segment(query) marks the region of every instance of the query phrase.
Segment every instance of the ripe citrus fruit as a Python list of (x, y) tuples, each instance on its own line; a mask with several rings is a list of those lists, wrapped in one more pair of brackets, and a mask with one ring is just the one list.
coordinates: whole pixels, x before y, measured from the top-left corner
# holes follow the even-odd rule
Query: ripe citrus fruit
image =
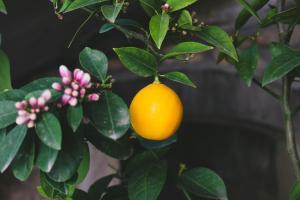
[(131, 123), (133, 128), (138, 135), (146, 139), (153, 140), (164, 140), (169, 138), (175, 133), (179, 126), (182, 120), (183, 111), (183, 107), (180, 99), (176, 93), (171, 89), (165, 85), (160, 83), (154, 83), (150, 84), (139, 91), (134, 98), (130, 106), (130, 111)]

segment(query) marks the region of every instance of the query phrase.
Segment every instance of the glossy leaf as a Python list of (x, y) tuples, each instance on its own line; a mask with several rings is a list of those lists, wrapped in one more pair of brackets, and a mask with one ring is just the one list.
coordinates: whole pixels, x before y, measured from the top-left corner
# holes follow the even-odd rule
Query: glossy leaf
[(251, 47), (246, 49), (241, 53), (239, 58), (239, 62), (235, 65), (241, 79), (245, 81), (248, 86), (250, 86), (253, 78), (255, 74), (256, 69), (258, 64), (259, 58), (258, 46), (256, 44)]
[(82, 52), (81, 52), (79, 57), (81, 66), (89, 72), (94, 76), (100, 80), (103, 81), (105, 80), (107, 73), (108, 65), (108, 61), (106, 56), (103, 52), (86, 47)]
[(198, 1), (199, 0), (167, 0), (167, 2), (171, 7), (171, 12), (173, 12), (184, 8)]
[(155, 15), (159, 13), (160, 13), (161, 7), (162, 2), (159, 0), (139, 0), (140, 4), (148, 15), (151, 16)]
[[(6, 54), (0, 48), (0, 91), (2, 91), (8, 89), (12, 89), (11, 82), (10, 64), (9, 60)], [(0, 4), (0, 12), (1, 10), (1, 3)], [(1, 2), (1, 0), (0, 1)]]
[(102, 13), (103, 15), (109, 22), (114, 23), (120, 12), (124, 3), (123, 1), (119, 3), (118, 2), (113, 5), (103, 5), (101, 8)]
[(22, 144), (27, 132), (27, 127), (23, 125), (21, 126), (17, 126), (10, 131), (7, 135), (2, 131), (0, 138), (0, 168), (2, 174), (8, 167), (9, 166), (19, 150)]
[(76, 173), (78, 169), (83, 158), (83, 146), (79, 139), (74, 136), (74, 134), (71, 135), (67, 134), (67, 135), (64, 139), (64, 143), (63, 143), (61, 151), (59, 151), (59, 153), (55, 163), (48, 175), (51, 179), (57, 182), (64, 182), (72, 178)]
[(83, 109), (81, 104), (80, 104), (74, 107), (72, 106), (68, 107), (67, 114), (67, 119), (70, 126), (75, 133), (77, 129), (81, 123), (83, 116)]
[(170, 16), (166, 13), (163, 12), (162, 14), (153, 16), (150, 21), (149, 26), (150, 34), (157, 47), (160, 49), (163, 42), (165, 38), (168, 31), (169, 27)]
[(115, 48), (114, 50), (117, 54), (120, 60), (127, 69), (136, 74), (140, 76), (146, 77), (153, 76), (157, 73), (157, 65), (158, 65), (155, 57), (150, 53), (142, 49), (137, 48), (133, 47), (126, 47), (122, 48)]
[(213, 48), (213, 47), (205, 45), (200, 43), (194, 42), (182, 42), (177, 45), (165, 54), (162, 58), (162, 60), (169, 59), (167, 58), (175, 57), (179, 55), (191, 54), (195, 53), (199, 53), (214, 49)]
[(173, 72), (169, 72), (165, 74), (162, 75), (162, 77), (166, 78), (173, 81), (186, 85), (191, 87), (196, 88), (196, 85), (191, 81), (187, 75), (181, 72), (175, 71)]
[(108, 1), (106, 0), (77, 0), (73, 1), (71, 5), (68, 6), (66, 10), (64, 10), (65, 13), (68, 12), (78, 9), (93, 5), (97, 4)]
[(95, 199), (101, 199), (101, 198), (106, 191), (109, 185), (109, 184), (112, 180), (114, 176), (115, 175), (109, 175), (101, 178), (91, 185), (88, 191), (88, 199), (92, 200)]
[(297, 181), (294, 185), (289, 195), (289, 200), (299, 200), (300, 198), (300, 181)]
[(48, 198), (53, 199), (65, 199), (66, 195), (65, 195), (67, 192), (67, 188), (65, 183), (59, 183), (52, 180), (45, 174), (44, 173), (40, 173), (40, 182), (43, 195), (46, 195)]
[(37, 157), (36, 164), (43, 172), (50, 172), (56, 160), (58, 154), (58, 150), (53, 149), (46, 145), (42, 143), (40, 143), (39, 152)]
[(296, 6), (298, 7), (294, 7), (283, 11), (276, 14), (272, 16), (270, 20), (273, 22), (282, 22), (288, 24), (292, 22), (296, 19), (297, 20), (299, 20), (300, 16), (299, 15), (300, 10), (300, 6)]
[[(244, 26), (250, 18), (252, 15), (245, 7), (239, 14), (235, 22), (235, 28), (238, 30)], [(253, 12), (255, 12), (259, 10), (269, 2), (269, 0), (252, 0), (250, 4), (249, 5)]]
[(106, 193), (104, 195), (101, 200), (129, 200), (128, 195), (127, 188), (122, 183), (121, 185), (117, 185), (111, 186), (108, 188), (107, 189)]
[(88, 144), (85, 144), (83, 150), (83, 158), (77, 171), (78, 176), (76, 182), (76, 184), (79, 184), (83, 182), (87, 175), (90, 167), (90, 155), (89, 148)]
[(81, 131), (84, 131), (89, 142), (94, 145), (97, 149), (106, 154), (110, 156), (119, 160), (125, 160), (129, 158), (133, 153), (133, 148), (130, 141), (128, 137), (124, 136), (116, 141), (103, 136), (92, 127), (91, 126), (87, 126)]
[(263, 79), (262, 83), (263, 85), (264, 86), (268, 84), (281, 78), (300, 65), (300, 53), (290, 50), (289, 52), (285, 51), (276, 57), (271, 60), (271, 61), (266, 68)]
[[(115, 22), (115, 24), (122, 26), (125, 26), (137, 28), (141, 28), (142, 27), (137, 21), (129, 19), (117, 19)], [(115, 25), (110, 23), (105, 23), (107, 24), (102, 25), (99, 31), (99, 33), (104, 33), (109, 31), (115, 28)]]
[(129, 176), (128, 183), (128, 191), (129, 199), (132, 200), (156, 200), (160, 193), (161, 192), (166, 180), (167, 174), (167, 163), (164, 161), (159, 161), (157, 162), (149, 164), (151, 165), (141, 167), (141, 168), (136, 169), (136, 171)]
[(122, 137), (126, 132), (129, 128), (130, 124), (128, 107), (125, 103), (120, 97), (113, 93), (108, 91), (103, 92), (101, 101), (90, 104), (87, 109), (88, 116), (90, 117), (91, 121), (97, 130), (106, 137), (111, 139), (116, 140)]
[(54, 77), (46, 77), (48, 78), (43, 78), (32, 81), (32, 82), (27, 84), (21, 88), (20, 89), (28, 93), (32, 92), (33, 91), (43, 90), (47, 89), (51, 89), (54, 82), (59, 82), (61, 81), (60, 78)]
[(147, 149), (158, 149), (163, 148), (172, 144), (176, 143), (177, 141), (177, 135), (173, 135), (173, 136), (166, 140), (162, 141), (155, 141), (144, 139), (140, 137), (138, 139), (141, 145), (142, 146)]
[(15, 102), (11, 101), (0, 101), (0, 129), (7, 127), (9, 125), (13, 124), (16, 120), (17, 115), (17, 111), (15, 107)]
[(36, 132), (41, 141), (48, 146), (54, 149), (59, 150), (61, 149), (62, 135), (61, 127), (59, 122), (57, 118), (53, 114), (48, 112), (43, 114), (38, 122), (37, 121), (36, 128)]
[(3, 0), (0, 0), (0, 12), (5, 13), (3, 14), (7, 14), (6, 6), (5, 5)]
[(189, 11), (187, 10), (183, 10), (180, 15), (178, 21), (177, 20), (178, 27), (181, 27), (185, 25), (192, 25), (193, 23), (192, 17)]
[(178, 180), (179, 187), (182, 187), (189, 192), (197, 196), (207, 198), (223, 200), (227, 200), (227, 194), (225, 185), (222, 179), (214, 172), (213, 171), (206, 168), (195, 168), (184, 172), (179, 178), (179, 182)]
[(26, 92), (22, 90), (16, 89), (12, 89), (14, 90), (9, 90), (1, 92), (0, 93), (0, 101), (6, 100), (11, 101), (19, 101), (24, 99), (26, 95)]
[(238, 62), (238, 58), (236, 50), (233, 44), (232, 40), (226, 32), (222, 29), (216, 26), (208, 26), (201, 28), (193, 26), (185, 26), (182, 28), (189, 30), (194, 31), (196, 35), (200, 37), (201, 39), (214, 46), (220, 51), (224, 53), (232, 58)]
[(261, 19), (260, 18), (253, 7), (245, 0), (239, 0), (240, 3), (244, 8), (246, 10), (253, 16), (256, 18), (259, 23), (261, 23)]
[(23, 181), (27, 180), (31, 173), (34, 165), (35, 149), (35, 143), (33, 135), (30, 135), (28, 134), (23, 143), (18, 153), (15, 158), (12, 169), (14, 176), (18, 179), (22, 181)]

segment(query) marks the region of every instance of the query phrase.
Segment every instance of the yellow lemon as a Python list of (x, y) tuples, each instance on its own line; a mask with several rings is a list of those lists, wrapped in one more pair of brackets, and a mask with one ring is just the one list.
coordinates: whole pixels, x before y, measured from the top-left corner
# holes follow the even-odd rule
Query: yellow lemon
[(130, 111), (131, 123), (133, 128), (137, 134), (146, 139), (153, 140), (164, 140), (169, 138), (176, 132), (179, 127), (182, 120), (183, 110), (182, 102), (176, 93), (172, 89), (161, 83), (152, 83), (142, 89), (137, 93), (132, 102), (130, 106)]

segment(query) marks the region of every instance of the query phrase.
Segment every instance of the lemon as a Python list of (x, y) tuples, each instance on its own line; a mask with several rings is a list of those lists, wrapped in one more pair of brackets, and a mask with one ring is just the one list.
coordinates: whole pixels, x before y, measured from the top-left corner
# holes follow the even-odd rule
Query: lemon
[(139, 91), (134, 98), (130, 106), (130, 113), (131, 123), (134, 130), (138, 135), (146, 139), (153, 140), (164, 140), (169, 138), (176, 132), (180, 125), (182, 120), (183, 112), (183, 108), (182, 103), (180, 99), (176, 93), (170, 88), (163, 84), (155, 82), (155, 83), (150, 84)]

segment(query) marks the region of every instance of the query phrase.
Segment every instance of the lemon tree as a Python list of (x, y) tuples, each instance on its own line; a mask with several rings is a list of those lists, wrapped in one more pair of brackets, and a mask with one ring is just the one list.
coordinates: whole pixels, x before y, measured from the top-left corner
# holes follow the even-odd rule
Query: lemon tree
[[(171, 88), (163, 83), (165, 78), (192, 89), (198, 88), (189, 77), (179, 70), (164, 72), (160, 70), (161, 64), (167, 60), (188, 61), (191, 55), (214, 50), (219, 53), (218, 61), (227, 61), (235, 67), (241, 79), (248, 85), (257, 84), (276, 99), (282, 107), (285, 120), (287, 148), (293, 164), (296, 178), (300, 180), (299, 156), (295, 145), (293, 127), (293, 118), (300, 109), (290, 107), (291, 85), (299, 76), (300, 52), (290, 47), (289, 43), (294, 29), (299, 23), (300, 2), (296, 0), (290, 9), (285, 9), (285, 0), (278, 0), (278, 7), (270, 6), (266, 17), (260, 16), (258, 11), (264, 7), (268, 7), (269, 0), (238, 0), (242, 8), (235, 22), (235, 33), (231, 35), (219, 27), (212, 24), (207, 25), (199, 21), (196, 16), (189, 11), (199, 0), (141, 0), (137, 1), (125, 0), (50, 0), (59, 19), (64, 15), (81, 10), (88, 13), (88, 18), (84, 21), (104, 19), (104, 24), (99, 28), (99, 34), (104, 34), (114, 29), (121, 32), (127, 38), (138, 41), (144, 44), (137, 47), (128, 43), (126, 47), (112, 48), (125, 68), (131, 73), (144, 78), (152, 78), (153, 82), (140, 89), (129, 106), (124, 101), (112, 88), (114, 81), (108, 70), (108, 58), (101, 50), (88, 47), (83, 48), (78, 58), (81, 66), (75, 69), (71, 66), (57, 66), (57, 76), (37, 79), (17, 89), (12, 87), (10, 75), (10, 64), (8, 56), (0, 48), (0, 171), (5, 172), (10, 166), (15, 177), (22, 181), (27, 180), (35, 166), (40, 170), (40, 186), (36, 189), (42, 197), (53, 200), (111, 200), (118, 199), (141, 200), (158, 200), (168, 180), (172, 176), (173, 187), (179, 190), (183, 198), (190, 200), (195, 197), (224, 200), (228, 199), (227, 189), (223, 180), (217, 173), (202, 166), (191, 168), (183, 164), (174, 167), (179, 169), (175, 174), (165, 157), (167, 151), (172, 151), (171, 144), (177, 143), (176, 133), (183, 119), (184, 106), (179, 95)], [(126, 163), (119, 171), (96, 181), (87, 191), (77, 190), (76, 186), (83, 181), (89, 170), (90, 153), (86, 142), (89, 142), (99, 150), (110, 156)], [(258, 34), (246, 35), (241, 31), (250, 18), (254, 18), (262, 29), (275, 24), (279, 27), (279, 41), (270, 44), (271, 59), (261, 81), (254, 78), (259, 59), (259, 45), (256, 41)], [(125, 13), (131, 4), (137, 4), (148, 15), (146, 27), (141, 25), (137, 19), (129, 19)], [(282, 80), (282, 91), (278, 95), (267, 86), (277, 80)], [(296, 182), (291, 192), (290, 200), (299, 200), (299, 182)], [(7, 14), (5, 0), (0, 0), (0, 13)], [(110, 186), (112, 179), (120, 179), (121, 185)], [(179, 37), (179, 41), (169, 40), (170, 35)], [(76, 41), (77, 31), (70, 44)], [(245, 49), (244, 42), (251, 45)]]

